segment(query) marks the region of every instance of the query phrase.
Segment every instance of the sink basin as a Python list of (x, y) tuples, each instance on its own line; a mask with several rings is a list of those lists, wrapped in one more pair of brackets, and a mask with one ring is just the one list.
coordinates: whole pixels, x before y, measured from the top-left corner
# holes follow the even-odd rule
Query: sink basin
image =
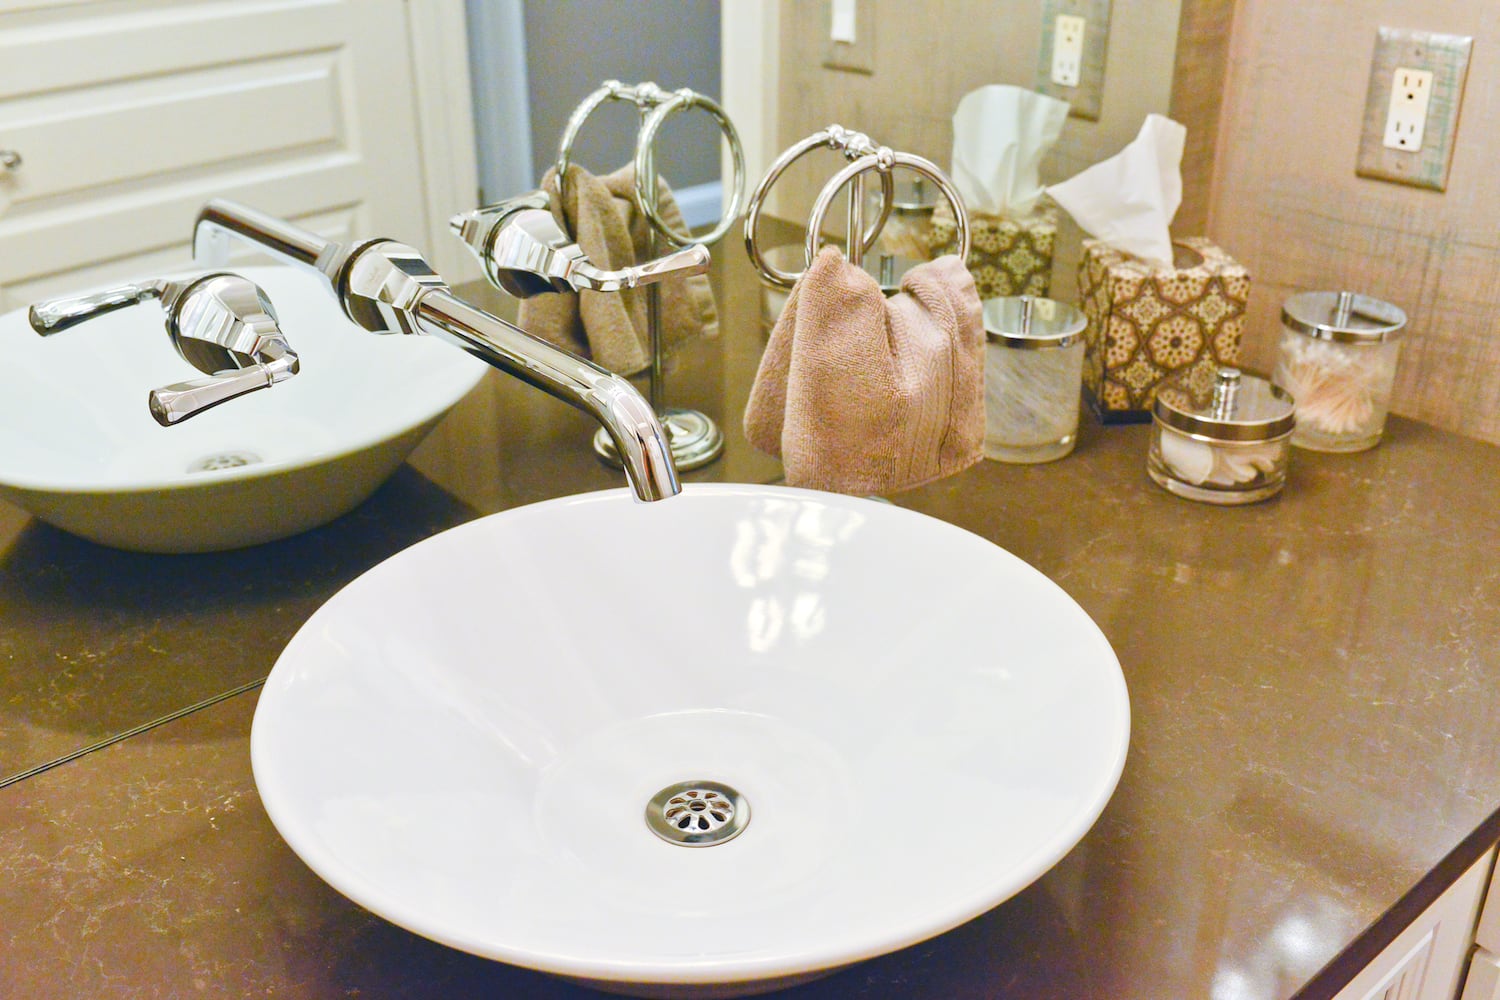
[(690, 484), (679, 498), (644, 505), (619, 490), (554, 500), (479, 519), (416, 544), (355, 580), (304, 623), (277, 662), (260, 697), (250, 739), (254, 776), (266, 810), (284, 839), (312, 870), (354, 902), (411, 931), (468, 952), (633, 994), (728, 996), (767, 991), (926, 939), (992, 908), (1050, 869), (1089, 829), (1115, 788), (1128, 746), (1129, 704), (1119, 664), (1098, 628), (1067, 595), (1035, 570), (984, 539), (943, 522), (872, 500), (777, 487)]
[(6, 360), (0, 403), (0, 495), (59, 528), (107, 545), (141, 551), (188, 552), (230, 549), (288, 536), (331, 520), (360, 503), (391, 475), (437, 420), (475, 385), (487, 367), (464, 353), (426, 338), (373, 336), (350, 323), (316, 277), (284, 267), (253, 267), (236, 269), (269, 292), (289, 341), (302, 359), (299, 376), (213, 409), (171, 428), (159, 427), (147, 409), (150, 388), (202, 376), (171, 348), (160, 308), (153, 303), (119, 311), (43, 339), (31, 330), (24, 309), (0, 316), (0, 348)]

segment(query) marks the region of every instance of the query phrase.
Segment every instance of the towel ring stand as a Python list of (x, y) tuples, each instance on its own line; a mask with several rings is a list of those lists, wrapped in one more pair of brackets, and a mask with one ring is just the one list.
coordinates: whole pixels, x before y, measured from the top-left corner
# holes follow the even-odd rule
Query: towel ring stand
[[(792, 163), (814, 149), (827, 148), (841, 152), (848, 161), (855, 162), (866, 156), (878, 154), (881, 148), (863, 133), (855, 132), (833, 124), (793, 144), (774, 161), (752, 195), (747, 208), (744, 235), (746, 249), (752, 263), (763, 278), (777, 287), (790, 288), (802, 274), (783, 271), (770, 264), (763, 255), (758, 243), (758, 233), (761, 211), (770, 190)], [(859, 257), (876, 243), (892, 210), (894, 202), (894, 183), (889, 171), (881, 172), (882, 194), (882, 208), (879, 216), (864, 232), (864, 236), (852, 250), (852, 256)], [(862, 188), (850, 202), (851, 219), (860, 216), (850, 230), (862, 229), (863, 203)]]
[(858, 177), (871, 170), (877, 170), (888, 185), (893, 168), (903, 167), (932, 180), (952, 207), (956, 223), (958, 243), (957, 253), (961, 260), (967, 260), (970, 248), (970, 228), (967, 211), (960, 194), (949, 178), (932, 162), (922, 157), (883, 148), (848, 164), (829, 180), (818, 196), (809, 220), (806, 239), (806, 258), (809, 266), (820, 248), (822, 226), (829, 208), (841, 189), (852, 181), (858, 185)]
[[(635, 146), (633, 203), (649, 223), (647, 257), (658, 256), (662, 242), (677, 248), (715, 243), (724, 237), (738, 217), (744, 204), (746, 177), (744, 151), (735, 126), (717, 102), (689, 88), (667, 91), (650, 81), (628, 87), (617, 80), (608, 80), (581, 102), (570, 115), (560, 142), (556, 170), (559, 198), (563, 197), (573, 146), (581, 129), (595, 110), (608, 101), (624, 101), (636, 105), (641, 119)], [(701, 237), (675, 231), (661, 215), (658, 200), (659, 185), (655, 159), (657, 134), (668, 116), (699, 107), (712, 117), (729, 146), (732, 160), (732, 192), (720, 221), (711, 231)], [(695, 410), (665, 407), (663, 400), (664, 376), (663, 370), (660, 287), (654, 283), (644, 288), (650, 352), (649, 399), (668, 433), (675, 465), (682, 472), (712, 463), (723, 451), (723, 434), (711, 418)], [(612, 438), (601, 430), (593, 439), (595, 455), (607, 464), (620, 468), (621, 462)]]

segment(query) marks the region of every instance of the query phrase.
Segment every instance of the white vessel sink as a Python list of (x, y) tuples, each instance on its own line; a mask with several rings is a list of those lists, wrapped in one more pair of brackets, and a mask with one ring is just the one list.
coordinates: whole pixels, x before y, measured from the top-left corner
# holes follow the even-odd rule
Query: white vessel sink
[[(773, 989), (932, 937), (989, 909), (1041, 876), (1085, 834), (1114, 790), (1127, 751), (1129, 706), (1120, 667), (1102, 633), (1063, 591), (1007, 552), (961, 528), (875, 501), (776, 487), (694, 485), (670, 501), (639, 505), (622, 490), (550, 501), (481, 519), (421, 542), (368, 572), (331, 599), (298, 632), (276, 664), (260, 698), (251, 739), (254, 776), (268, 814), (289, 845), (321, 877), (358, 904), (416, 933), (476, 954), (640, 995), (736, 995)], [(647, 802), (667, 786), (708, 780), (742, 793), (750, 819), (737, 836), (711, 846), (679, 846), (647, 826)], [(707, 808), (688, 824), (726, 830)]]
[(24, 309), (0, 316), (0, 350), (5, 358), (4, 391), (0, 393), (0, 495), (55, 526), (109, 546), (145, 551), (186, 552), (235, 548), (284, 537), (329, 521), (357, 505), (391, 475), (437, 420), (475, 385), (487, 366), (462, 352), (423, 337), (373, 336), (349, 322), (318, 278), (283, 266), (235, 269), (270, 293), (284, 332), (303, 362), (297, 377), (205, 412), (169, 429), (157, 425), (147, 409), (149, 389), (201, 375), (171, 348), (160, 307), (151, 303), (115, 312), (45, 338), (31, 331)]

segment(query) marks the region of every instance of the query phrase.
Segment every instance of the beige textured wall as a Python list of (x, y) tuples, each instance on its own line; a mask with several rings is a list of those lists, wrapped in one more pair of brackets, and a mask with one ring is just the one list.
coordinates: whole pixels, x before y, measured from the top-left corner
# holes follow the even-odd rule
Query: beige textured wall
[[(1246, 352), (1251, 363), (1266, 369), (1274, 359), (1280, 303), (1295, 291), (1348, 287), (1401, 305), (1411, 317), (1392, 407), (1399, 413), (1500, 443), (1500, 187), (1494, 182), (1500, 148), (1500, 5), (1490, 0), (1371, 0), (1359, 3), (1311, 3), (1306, 0), (1240, 0), (1235, 20), (1209, 224), (1209, 234), (1249, 266), (1254, 276)], [(1447, 192), (1440, 193), (1361, 178), (1353, 172), (1377, 25), (1472, 35), (1475, 41)]]
[[(962, 95), (984, 84), (1005, 83), (1029, 88), (1034, 81), (1041, 30), (1040, 2), (998, 4), (991, 0), (871, 0), (875, 15), (875, 71), (871, 76), (823, 68), (828, 26), (828, 0), (782, 0), (778, 147), (783, 148), (833, 122), (865, 132), (886, 145), (925, 156), (946, 170), (951, 165), (952, 113)], [(1097, 123), (1070, 117), (1059, 144), (1042, 166), (1044, 183), (1062, 179), (1114, 153), (1134, 137), (1146, 113), (1169, 111), (1181, 0), (1114, 0), (1101, 117)], [(786, 175), (777, 210), (784, 217), (801, 223), (836, 162), (829, 153), (827, 158), (810, 156)], [(1077, 231), (1069, 223), (1061, 234), (1053, 281), (1053, 296), (1071, 299), (1076, 295)]]

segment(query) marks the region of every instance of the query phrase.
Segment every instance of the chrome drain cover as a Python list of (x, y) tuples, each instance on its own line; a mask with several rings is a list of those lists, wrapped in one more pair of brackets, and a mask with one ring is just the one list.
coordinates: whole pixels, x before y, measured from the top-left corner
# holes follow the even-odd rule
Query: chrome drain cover
[(211, 471), (241, 467), (259, 463), (261, 460), (259, 456), (247, 451), (224, 451), (196, 460), (188, 466), (187, 472)]
[(749, 803), (740, 792), (730, 786), (715, 781), (695, 780), (674, 784), (659, 791), (648, 803), (646, 809), (647, 826), (661, 839), (680, 846), (705, 847), (725, 843), (739, 834), (750, 821)]

